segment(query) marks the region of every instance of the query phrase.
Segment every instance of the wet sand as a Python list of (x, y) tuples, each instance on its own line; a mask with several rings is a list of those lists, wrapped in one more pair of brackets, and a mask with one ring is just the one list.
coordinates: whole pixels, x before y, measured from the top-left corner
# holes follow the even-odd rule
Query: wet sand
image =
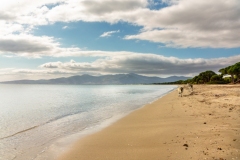
[(191, 159), (195, 160), (210, 159), (219, 160), (240, 159), (240, 85), (195, 85), (192, 95), (186, 88), (183, 93), (183, 97), (178, 97), (177, 91), (172, 92), (152, 103), (147, 105), (140, 109), (135, 111), (101, 131), (88, 136), (78, 141), (66, 152), (59, 156), (58, 160), (163, 160), (167, 159), (176, 160)]

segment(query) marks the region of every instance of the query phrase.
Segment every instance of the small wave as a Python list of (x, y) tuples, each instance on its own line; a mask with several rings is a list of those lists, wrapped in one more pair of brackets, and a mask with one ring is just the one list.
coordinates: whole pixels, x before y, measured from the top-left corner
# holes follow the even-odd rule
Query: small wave
[(36, 128), (50, 123), (70, 116), (76, 115), (80, 113), (85, 113), (83, 112), (75, 112), (77, 113), (64, 114), (66, 115), (58, 116), (56, 117), (51, 119), (44, 123), (31, 127), (15, 133), (4, 137), (1, 137), (0, 140), (6, 139), (17, 135), (31, 130), (36, 129)]
[(40, 126), (34, 126), (32, 127), (31, 127), (27, 129), (20, 131), (8, 136), (0, 138), (0, 140), (1, 140), (12, 137), (17, 135), (28, 131), (36, 128)]

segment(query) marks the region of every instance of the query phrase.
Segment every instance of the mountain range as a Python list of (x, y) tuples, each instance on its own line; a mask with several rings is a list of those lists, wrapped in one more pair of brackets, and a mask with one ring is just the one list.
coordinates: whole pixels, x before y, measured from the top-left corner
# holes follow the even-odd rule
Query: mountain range
[(60, 78), (45, 80), (22, 80), (8, 81), (2, 82), (0, 83), (9, 84), (59, 84), (78, 85), (103, 85), (114, 84), (118, 85), (127, 84), (149, 84), (156, 83), (171, 82), (181, 80), (185, 80), (190, 78), (192, 77), (177, 76), (173, 76), (165, 78), (155, 77), (151, 77), (139, 75), (132, 73), (128, 73), (130, 74), (124, 74), (108, 75), (96, 76), (86, 75), (88, 74), (73, 76), (65, 78)]

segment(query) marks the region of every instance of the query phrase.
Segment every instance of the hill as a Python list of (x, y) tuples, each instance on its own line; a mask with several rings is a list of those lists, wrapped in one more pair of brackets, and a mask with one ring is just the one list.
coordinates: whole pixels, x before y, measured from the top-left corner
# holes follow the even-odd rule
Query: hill
[(189, 79), (190, 77), (177, 76), (173, 76), (165, 78), (155, 77), (150, 77), (139, 75), (132, 73), (128, 74), (124, 74), (110, 75), (96, 76), (86, 75), (88, 74), (77, 76), (73, 76), (65, 78), (60, 78), (45, 80), (24, 80), (8, 81), (2, 82), (0, 83), (9, 84), (57, 84), (76, 85), (102, 85), (115, 84), (119, 85), (126, 84), (146, 84), (159, 83), (170, 82)]

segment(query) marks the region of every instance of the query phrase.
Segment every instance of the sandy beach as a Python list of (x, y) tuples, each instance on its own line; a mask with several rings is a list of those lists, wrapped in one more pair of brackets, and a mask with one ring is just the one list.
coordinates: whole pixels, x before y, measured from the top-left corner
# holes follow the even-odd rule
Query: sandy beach
[(67, 151), (58, 157), (58, 160), (163, 160), (167, 159), (174, 160), (187, 160), (191, 159), (196, 160), (208, 159), (221, 160), (240, 159), (240, 85), (195, 85), (193, 95), (186, 88), (183, 93), (183, 97), (178, 97), (177, 91), (172, 92), (152, 103), (147, 105), (142, 108), (135, 111), (106, 128), (98, 132), (81, 139), (77, 142)]

